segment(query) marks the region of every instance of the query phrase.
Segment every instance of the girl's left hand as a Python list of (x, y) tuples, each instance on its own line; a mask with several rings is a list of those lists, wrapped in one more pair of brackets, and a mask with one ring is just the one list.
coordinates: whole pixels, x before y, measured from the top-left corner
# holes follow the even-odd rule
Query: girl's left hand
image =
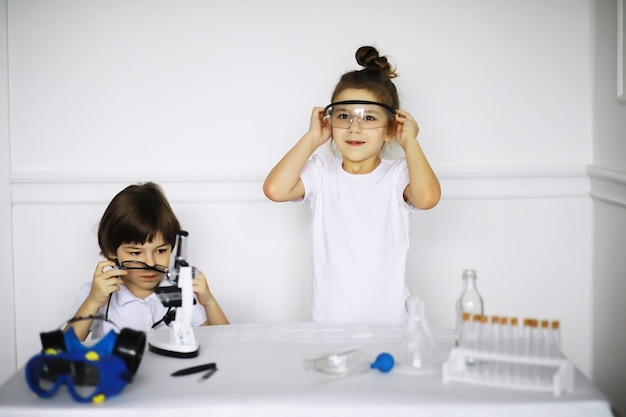
[(209, 288), (205, 275), (200, 271), (196, 269), (196, 276), (192, 281), (192, 285), (193, 291), (198, 301), (201, 305), (205, 306), (210, 303), (213, 298), (213, 296)]
[(411, 140), (416, 140), (417, 136), (419, 132), (419, 127), (416, 121), (411, 114), (405, 111), (401, 110), (396, 110), (396, 133), (395, 138), (399, 145), (404, 149), (407, 143)]

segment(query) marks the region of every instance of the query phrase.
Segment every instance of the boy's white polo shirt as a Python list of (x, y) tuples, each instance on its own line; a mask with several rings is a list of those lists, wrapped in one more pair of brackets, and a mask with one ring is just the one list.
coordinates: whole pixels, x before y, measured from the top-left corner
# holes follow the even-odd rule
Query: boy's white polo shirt
[[(144, 299), (139, 298), (132, 294), (123, 284), (119, 290), (111, 294), (110, 302), (108, 306), (108, 314), (106, 304), (98, 310), (97, 315), (106, 316), (108, 320), (94, 320), (91, 327), (91, 338), (101, 338), (111, 330), (119, 331), (125, 327), (146, 332), (152, 331), (153, 324), (162, 319), (169, 309), (163, 305), (158, 296), (154, 293)], [(192, 326), (199, 326), (207, 320), (206, 313), (203, 306), (196, 302), (192, 308)], [(71, 317), (73, 317), (89, 294), (92, 283), (88, 282), (82, 285), (73, 307)], [(154, 330), (161, 329), (169, 327), (162, 321)]]

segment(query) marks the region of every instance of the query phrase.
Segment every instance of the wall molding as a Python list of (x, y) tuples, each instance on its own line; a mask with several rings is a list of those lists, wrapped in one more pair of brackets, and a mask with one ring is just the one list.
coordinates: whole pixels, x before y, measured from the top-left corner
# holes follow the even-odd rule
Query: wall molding
[[(189, 172), (176, 171), (168, 172), (101, 172), (14, 172), (10, 176), (11, 200), (13, 205), (61, 204), (106, 204), (113, 195), (129, 184), (151, 180), (162, 185), (169, 199), (174, 203), (203, 203), (268, 202), (262, 191), (262, 185), (266, 172), (217, 171)], [(552, 166), (488, 167), (434, 167), (442, 183), (442, 200), (485, 199), (581, 198), (588, 197), (590, 189), (590, 176), (597, 181), (599, 175), (597, 170), (583, 165), (571, 166)], [(599, 194), (608, 200), (625, 201), (623, 189), (620, 198), (615, 198), (596, 187)], [(600, 175), (604, 182), (612, 182), (612, 176)]]
[(595, 166), (588, 166), (587, 171), (590, 181), (590, 195), (593, 199), (610, 203), (626, 208), (626, 173), (606, 169)]
[(100, 172), (13, 172), (11, 176), (11, 199), (13, 205), (62, 204), (106, 204), (118, 192), (128, 185), (140, 182), (151, 181), (159, 183), (163, 187), (170, 202), (183, 203), (255, 202), (266, 200), (262, 190), (262, 177), (256, 174), (221, 172), (147, 172), (129, 172), (104, 173)]
[(571, 166), (555, 165), (553, 166), (507, 166), (438, 168), (436, 171), (442, 184), (442, 198), (449, 199), (508, 199), (563, 198), (581, 198), (588, 197), (589, 187), (589, 181), (585, 166)]

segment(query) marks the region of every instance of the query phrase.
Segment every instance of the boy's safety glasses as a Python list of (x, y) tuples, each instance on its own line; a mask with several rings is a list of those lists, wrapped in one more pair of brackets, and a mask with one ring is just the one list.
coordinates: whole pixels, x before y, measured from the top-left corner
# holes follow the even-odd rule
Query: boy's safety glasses
[(121, 269), (132, 270), (150, 270), (162, 273), (168, 273), (168, 267), (162, 265), (156, 264), (152, 266), (148, 265), (144, 262), (133, 260), (125, 261), (120, 263)]
[(394, 108), (383, 103), (363, 100), (350, 100), (332, 103), (325, 107), (325, 121), (334, 128), (347, 129), (351, 126), (354, 120), (358, 119), (359, 124), (362, 129), (369, 129), (387, 127), (392, 119), (395, 118), (396, 112)]

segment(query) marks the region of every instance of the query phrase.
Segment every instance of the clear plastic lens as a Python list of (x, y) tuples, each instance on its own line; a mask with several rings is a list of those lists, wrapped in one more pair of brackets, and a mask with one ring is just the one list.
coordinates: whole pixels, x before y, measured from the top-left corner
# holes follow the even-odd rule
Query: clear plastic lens
[(97, 367), (93, 364), (82, 362), (76, 362), (64, 360), (58, 360), (54, 358), (47, 358), (39, 362), (41, 369), (37, 382), (38, 389), (43, 392), (49, 392), (56, 389), (59, 379), (68, 384), (68, 388), (73, 390), (79, 397), (86, 398), (92, 398), (100, 381), (100, 373)]
[(392, 113), (387, 108), (375, 103), (371, 104), (350, 104), (336, 103), (326, 108), (325, 118), (332, 127), (347, 129), (357, 120), (361, 128), (366, 129), (387, 127), (392, 117)]
[(321, 372), (338, 375), (349, 375), (366, 371), (370, 365), (360, 349), (352, 349), (341, 352), (331, 353), (312, 359), (305, 361), (305, 367)]
[(91, 398), (97, 393), (96, 386), (90, 386), (74, 385), (74, 387), (73, 388), (77, 396), (83, 398), (87, 399)]

